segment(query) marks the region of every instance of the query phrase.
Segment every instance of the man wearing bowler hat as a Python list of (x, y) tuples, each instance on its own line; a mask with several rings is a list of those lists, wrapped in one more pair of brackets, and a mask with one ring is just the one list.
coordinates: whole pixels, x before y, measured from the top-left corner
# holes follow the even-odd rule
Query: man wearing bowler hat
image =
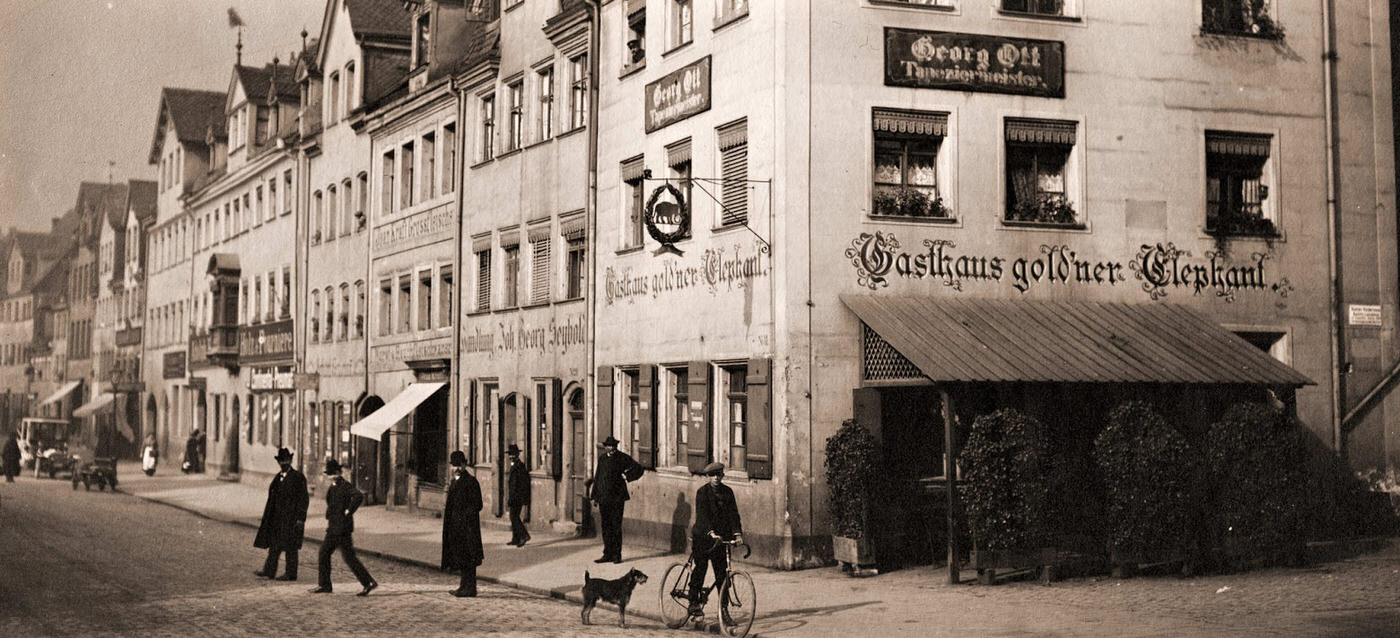
[(342, 467), (335, 459), (327, 459), (324, 473), (334, 478), (326, 494), (327, 533), (318, 555), (318, 585), (311, 593), (332, 593), (332, 586), (330, 576), (332, 555), (337, 548), (341, 550), (344, 561), (354, 574), (364, 589), (356, 595), (365, 596), (379, 586), (358, 559), (353, 544), (354, 513), (363, 502), (364, 497), (356, 488), (341, 476)]
[(509, 544), (515, 546), (523, 546), (531, 537), (521, 517), (522, 509), (530, 504), (530, 479), (528, 470), (525, 465), (520, 459), (520, 448), (513, 443), (508, 446), (507, 453), (509, 458), (508, 477), (508, 505), (512, 534), (512, 539)]
[(281, 469), (271, 482), (263, 515), (254, 543), (255, 548), (264, 548), (268, 550), (266, 561), (262, 569), (253, 573), (260, 578), (275, 578), (279, 554), (285, 553), (286, 571), (277, 580), (296, 581), (298, 572), (298, 552), (302, 545), (309, 498), (306, 479), (303, 474), (291, 466), (293, 455), (286, 447), (280, 448), (275, 458)]
[(587, 482), (591, 487), (591, 497), (599, 506), (601, 533), (604, 545), (603, 554), (595, 563), (611, 562), (622, 563), (622, 526), (625, 503), (630, 497), (626, 483), (640, 478), (643, 473), (643, 467), (628, 455), (617, 450), (618, 442), (611, 434), (601, 444), (602, 452), (597, 461), (594, 477)]
[(476, 575), (477, 567), (482, 563), (484, 555), (480, 530), (479, 513), (482, 508), (482, 498), (479, 483), (469, 472), (467, 459), (462, 451), (454, 451), (449, 458), (454, 470), (451, 483), (448, 487), (443, 515), (442, 566), (444, 570), (460, 570), (461, 577), (459, 587), (449, 593), (458, 597), (473, 597), (477, 595)]

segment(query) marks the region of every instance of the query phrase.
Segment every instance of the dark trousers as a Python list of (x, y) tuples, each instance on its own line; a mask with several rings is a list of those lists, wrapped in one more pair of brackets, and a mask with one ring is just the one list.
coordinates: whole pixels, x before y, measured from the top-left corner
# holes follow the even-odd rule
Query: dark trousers
[(518, 543), (529, 539), (530, 535), (521, 517), (523, 505), (508, 505), (509, 515), (512, 533), (512, 543)]
[(298, 556), (298, 550), (294, 549), (290, 549), (284, 550), (280, 548), (273, 547), (268, 549), (267, 557), (261, 572), (269, 577), (276, 576), (277, 568), (279, 558), (279, 554), (285, 553), (286, 557), (285, 562), (286, 569), (285, 573), (287, 577), (293, 579), (297, 578), (299, 561)]
[(476, 575), (477, 569), (475, 565), (462, 568), (459, 587), (459, 590), (473, 596), (477, 594), (477, 588)]
[(622, 525), (625, 501), (599, 502), (601, 534), (604, 546), (603, 557), (620, 561), (622, 553)]
[(345, 562), (362, 586), (368, 585), (373, 579), (358, 558), (355, 551), (351, 534), (342, 535), (328, 535), (322, 543), (318, 556), (318, 585), (327, 588), (331, 588), (331, 581), (330, 577), (331, 569), (330, 560), (335, 550), (339, 548)]
[(714, 538), (706, 537), (692, 537), (692, 559), (694, 563), (690, 581), (691, 603), (703, 602), (700, 596), (709, 565), (714, 565), (715, 584), (722, 584), (727, 575), (727, 562), (726, 553), (716, 545)]

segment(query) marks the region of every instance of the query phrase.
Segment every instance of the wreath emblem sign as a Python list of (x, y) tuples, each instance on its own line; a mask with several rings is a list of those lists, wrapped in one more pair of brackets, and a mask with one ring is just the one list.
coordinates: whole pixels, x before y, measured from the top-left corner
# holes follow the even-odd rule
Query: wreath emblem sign
[(668, 182), (655, 189), (646, 204), (644, 222), (649, 235), (662, 245), (655, 253), (670, 252), (683, 256), (683, 251), (673, 245), (688, 236), (690, 227), (690, 210), (681, 191), (672, 184)]

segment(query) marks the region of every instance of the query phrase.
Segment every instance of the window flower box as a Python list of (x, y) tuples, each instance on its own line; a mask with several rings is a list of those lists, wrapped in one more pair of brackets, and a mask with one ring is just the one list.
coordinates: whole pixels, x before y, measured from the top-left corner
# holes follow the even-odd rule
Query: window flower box
[(1008, 211), (1005, 220), (1009, 222), (1031, 222), (1060, 225), (1078, 225), (1077, 214), (1072, 202), (1062, 195), (1050, 194), (1031, 199), (1016, 202)]
[(876, 216), (887, 217), (921, 218), (948, 219), (952, 216), (939, 195), (932, 196), (919, 189), (908, 187), (876, 189), (873, 199), (872, 214)]

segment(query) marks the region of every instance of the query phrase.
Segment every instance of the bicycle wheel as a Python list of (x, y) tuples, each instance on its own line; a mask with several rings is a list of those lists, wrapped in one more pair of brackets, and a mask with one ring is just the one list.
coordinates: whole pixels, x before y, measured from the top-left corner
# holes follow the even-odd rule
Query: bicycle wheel
[(720, 623), (724, 633), (732, 638), (743, 638), (748, 634), (756, 616), (756, 589), (750, 576), (745, 572), (730, 572), (725, 581), (721, 597)]
[(659, 598), (661, 616), (666, 626), (672, 629), (680, 628), (689, 619), (689, 580), (691, 572), (689, 563), (673, 563), (667, 570), (661, 584)]

